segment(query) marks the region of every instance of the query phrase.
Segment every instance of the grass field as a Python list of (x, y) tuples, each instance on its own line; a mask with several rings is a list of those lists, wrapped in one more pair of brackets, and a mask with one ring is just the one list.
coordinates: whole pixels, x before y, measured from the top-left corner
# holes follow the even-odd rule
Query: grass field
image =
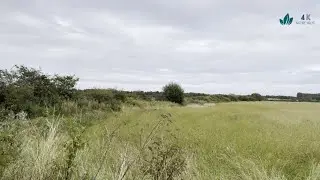
[[(69, 119), (60, 118), (48, 120), (48, 125), (44, 134), (41, 127), (34, 125), (45, 119), (37, 119), (22, 132), (17, 135), (23, 142), (20, 148), (18, 159), (14, 161), (3, 170), (3, 179), (58, 179), (63, 176), (69, 179), (155, 179), (164, 179), (157, 169), (162, 157), (167, 157), (168, 161), (160, 166), (167, 172), (174, 168), (178, 174), (174, 176), (178, 179), (257, 179), (265, 180), (270, 179), (306, 179), (313, 180), (320, 179), (320, 103), (256, 102), (246, 103), (221, 103), (211, 107), (183, 107), (154, 104), (148, 108), (124, 108), (123, 112), (107, 115), (96, 113), (86, 116), (86, 121), (92, 118), (92, 124), (72, 129), (68, 135), (64, 130)], [(153, 142), (158, 142), (156, 154), (149, 148)], [(185, 165), (183, 169), (178, 170), (181, 158)], [(80, 121), (83, 117), (76, 116), (73, 120)], [(144, 157), (151, 157), (148, 162)], [(141, 170), (147, 166), (147, 170)], [(173, 166), (171, 162), (176, 162)]]

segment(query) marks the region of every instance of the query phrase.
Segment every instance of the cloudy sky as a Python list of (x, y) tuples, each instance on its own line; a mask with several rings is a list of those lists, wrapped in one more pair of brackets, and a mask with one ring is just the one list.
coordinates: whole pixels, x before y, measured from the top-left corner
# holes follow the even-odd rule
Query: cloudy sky
[[(115, 88), (129, 90), (160, 90), (163, 85), (171, 81), (180, 83), (187, 91), (213, 93), (226, 93), (245, 94), (250, 93), (295, 95), (298, 91), (315, 93), (320, 91), (320, 0), (273, 0), (267, 1), (245, 0), (241, 1), (231, 0), (92, 0), (0, 0), (0, 69), (10, 68), (15, 64), (21, 64), (41, 69), (48, 73), (74, 74), (80, 78), (79, 88), (95, 87), (100, 88)], [(311, 14), (311, 20), (316, 21), (314, 25), (296, 25), (303, 13)], [(279, 22), (279, 18), (283, 18), (286, 13), (295, 18), (290, 26), (282, 26)]]

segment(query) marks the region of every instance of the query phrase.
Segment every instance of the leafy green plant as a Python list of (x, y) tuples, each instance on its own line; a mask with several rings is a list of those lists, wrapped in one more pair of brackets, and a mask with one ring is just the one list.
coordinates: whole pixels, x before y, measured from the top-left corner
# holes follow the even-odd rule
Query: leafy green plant
[(47, 107), (53, 107), (59, 105), (62, 101), (66, 100), (70, 100), (75, 98), (76, 91), (75, 86), (79, 78), (72, 76), (62, 76), (56, 75), (53, 77), (45, 74), (40, 70), (23, 66), (15, 65), (10, 71), (6, 69), (0, 69), (0, 106), (12, 111), (16, 114), (22, 111), (26, 112), (29, 118), (34, 117), (43, 116), (44, 112)]
[(184, 100), (184, 91), (180, 85), (174, 82), (168, 84), (163, 87), (163, 91), (165, 98), (169, 101), (180, 104), (183, 104)]
[(0, 125), (0, 178), (4, 170), (9, 164), (13, 162), (17, 159), (20, 152), (19, 146), (20, 148), (21, 143), (17, 137), (16, 137), (18, 133), (18, 126), (9, 122), (1, 124)]

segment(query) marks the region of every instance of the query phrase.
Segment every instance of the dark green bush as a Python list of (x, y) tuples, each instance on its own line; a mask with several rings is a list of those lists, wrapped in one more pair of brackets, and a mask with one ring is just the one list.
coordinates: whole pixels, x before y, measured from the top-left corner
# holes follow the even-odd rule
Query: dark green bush
[(126, 100), (127, 99), (125, 94), (119, 91), (114, 90), (98, 89), (88, 89), (83, 91), (81, 97), (93, 102), (97, 102), (99, 105), (100, 103), (99, 108), (102, 103), (104, 107), (113, 111), (120, 111), (121, 109), (121, 104), (125, 102)]
[(230, 102), (231, 101), (239, 101), (238, 97), (235, 95), (229, 95)]
[(40, 71), (32, 68), (28, 68), (24, 66), (15, 66), (10, 70), (0, 70), (0, 106), (4, 107), (7, 110), (12, 111), (16, 114), (23, 111), (27, 113), (29, 117), (42, 116), (46, 108), (49, 107), (59, 106), (63, 101), (73, 99), (76, 91), (75, 86), (78, 78), (71, 76), (62, 76), (56, 75), (52, 77), (48, 75), (44, 74)]
[(124, 93), (120, 91), (114, 91), (114, 98), (119, 101), (123, 103), (126, 102), (127, 97), (126, 97), (125, 93)]
[(264, 100), (264, 97), (261, 95), (257, 93), (253, 93), (252, 95), (251, 93), (251, 98), (255, 101), (260, 101)]
[(113, 99), (113, 95), (112, 91), (108, 90), (100, 89), (87, 89), (85, 90), (84, 90), (81, 96), (84, 97), (85, 97), (89, 100), (93, 100), (98, 102), (101, 103), (108, 103)]
[(169, 83), (163, 87), (163, 91), (165, 98), (169, 101), (180, 104), (183, 104), (184, 100), (184, 91), (181, 86), (176, 83)]
[(0, 177), (2, 177), (2, 174), (5, 168), (18, 158), (20, 153), (20, 148), (19, 148), (21, 144), (20, 138), (18, 136), (19, 132), (21, 132), (23, 128), (22, 129), (18, 123), (13, 123), (7, 122), (9, 123), (5, 123), (1, 124), (0, 122)]

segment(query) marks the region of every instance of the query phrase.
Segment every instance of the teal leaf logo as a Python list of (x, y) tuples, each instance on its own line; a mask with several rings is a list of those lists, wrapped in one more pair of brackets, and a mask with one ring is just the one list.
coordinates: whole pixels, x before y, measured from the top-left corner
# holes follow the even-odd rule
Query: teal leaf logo
[(284, 24), (288, 24), (289, 20), (289, 14), (285, 14), (287, 15), (285, 16), (283, 22), (284, 20)]
[(283, 19), (279, 19), (281, 25), (290, 25), (292, 23), (293, 19), (293, 17), (290, 18), (290, 16), (288, 12), (284, 17)]
[(293, 18), (290, 18), (289, 23), (290, 26), (291, 22), (292, 24)]
[(284, 23), (282, 19), (280, 19), (280, 22), (283, 26), (284, 24)]

